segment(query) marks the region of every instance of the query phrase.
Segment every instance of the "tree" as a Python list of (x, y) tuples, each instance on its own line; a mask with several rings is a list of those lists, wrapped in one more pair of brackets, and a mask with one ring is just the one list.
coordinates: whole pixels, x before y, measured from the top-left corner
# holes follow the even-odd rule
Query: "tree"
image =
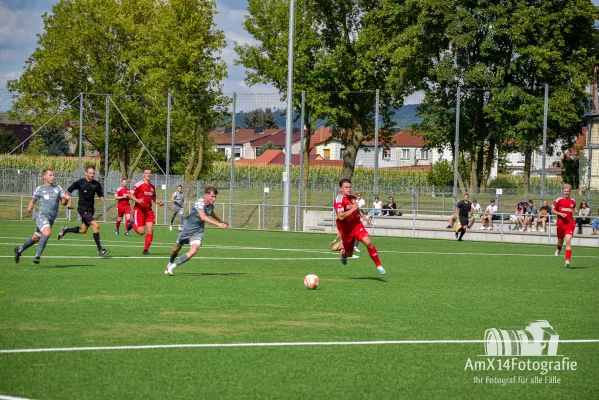
[[(0, 128), (0, 153), (7, 153), (11, 151), (22, 143), (14, 136), (13, 132), (5, 129)], [(18, 153), (22, 150), (18, 149), (14, 153)]]
[(530, 162), (530, 154), (538, 148), (542, 130), (543, 89), (546, 82), (553, 90), (550, 104), (550, 128), (550, 140), (572, 140), (573, 134), (579, 134), (578, 124), (584, 103), (584, 87), (589, 81), (590, 66), (595, 65), (597, 50), (597, 30), (594, 26), (598, 8), (583, 0), (553, 1), (532, 1), (504, 0), (495, 2), (455, 0), (451, 1), (432, 0), (425, 2), (385, 2), (375, 17), (384, 23), (376, 27), (384, 44), (378, 47), (381, 57), (390, 60), (390, 85), (402, 91), (405, 87), (425, 91), (426, 97), (419, 109), (423, 122), (418, 126), (430, 147), (454, 147), (457, 87), (461, 86), (460, 150), (470, 155), (470, 191), (487, 182), (496, 147), (501, 149), (506, 142), (518, 145)]
[(262, 155), (265, 151), (271, 149), (280, 150), (280, 147), (276, 146), (272, 141), (269, 141), (267, 144), (262, 146), (258, 147), (256, 151), (256, 155), (258, 156)]
[[(323, 1), (299, 0), (295, 3), (294, 94), (294, 104), (297, 109), (301, 100), (297, 93), (306, 92), (306, 112), (308, 133), (317, 118), (325, 119), (334, 127), (333, 137), (341, 141), (345, 147), (342, 177), (351, 178), (358, 150), (364, 141), (371, 140), (374, 136), (375, 89), (381, 89), (381, 112), (384, 124), (381, 129), (390, 123), (389, 110), (399, 105), (401, 96), (388, 92), (385, 75), (386, 66), (372, 49), (377, 40), (366, 27), (379, 22), (369, 17), (369, 13), (380, 4), (377, 0), (345, 0)], [(272, 0), (248, 0), (248, 13), (243, 26), (259, 44), (235, 46), (239, 59), (237, 63), (246, 67), (246, 82), (249, 86), (259, 83), (270, 83), (282, 93), (287, 93), (287, 59), (289, 12), (289, 2)], [(308, 182), (310, 139), (307, 135), (304, 151), (305, 173), (303, 180)], [(390, 130), (381, 130), (382, 144), (387, 144)]]
[(266, 129), (278, 129), (279, 127), (275, 119), (275, 116), (270, 108), (266, 108), (263, 112), (260, 110), (255, 110), (251, 111), (247, 114), (244, 114), (243, 117), (244, 122), (247, 128), (255, 128), (260, 127)]
[[(154, 164), (136, 137), (134, 131), (152, 152), (160, 167), (165, 169), (167, 96), (170, 89), (177, 96), (173, 103), (171, 133), (174, 165), (182, 158), (190, 169), (186, 179), (196, 178), (205, 166), (204, 152), (210, 160), (212, 150), (205, 147), (207, 134), (224, 104), (219, 84), (226, 72), (219, 55), (225, 44), (224, 35), (214, 28), (215, 1), (197, 0), (171, 0), (167, 2), (139, 0), (108, 1), (102, 0), (60, 0), (44, 18), (44, 31), (39, 38), (39, 46), (27, 61), (25, 70), (19, 79), (8, 83), (9, 90), (21, 93), (13, 108), (13, 112), (36, 124), (44, 123), (59, 110), (65, 109), (48, 127), (54, 129), (79, 119), (79, 106), (77, 96), (79, 92), (111, 93), (110, 112), (109, 163), (118, 163), (123, 177), (130, 177), (134, 166)], [(105, 145), (106, 96), (84, 95), (84, 136), (94, 149), (103, 154)]]

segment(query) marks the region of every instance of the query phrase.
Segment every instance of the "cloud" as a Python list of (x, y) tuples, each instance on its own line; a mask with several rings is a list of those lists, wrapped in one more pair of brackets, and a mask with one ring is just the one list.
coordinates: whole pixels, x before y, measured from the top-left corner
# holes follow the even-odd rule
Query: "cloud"
[(245, 45), (247, 44), (252, 45), (256, 45), (258, 42), (254, 39), (246, 32), (245, 31), (241, 32), (228, 31), (224, 32), (224, 33), (227, 40), (232, 42), (236, 42), (241, 45)]
[(7, 72), (0, 72), (0, 88), (2, 88), (6, 87), (6, 84), (8, 80), (12, 80), (17, 79), (19, 78), (22, 72), (20, 71), (11, 71)]
[(0, 25), (0, 51), (6, 46), (31, 46), (36, 44), (37, 40), (36, 34), (42, 32), (43, 28), (43, 22), (40, 14), (33, 12), (22, 10), (12, 10), (0, 3), (0, 21), (3, 21)]

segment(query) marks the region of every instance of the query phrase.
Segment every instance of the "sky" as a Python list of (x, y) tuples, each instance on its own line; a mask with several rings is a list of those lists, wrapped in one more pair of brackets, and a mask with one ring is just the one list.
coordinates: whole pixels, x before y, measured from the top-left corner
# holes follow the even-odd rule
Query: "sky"
[[(42, 33), (43, 27), (41, 15), (51, 11), (52, 6), (58, 0), (0, 0), (0, 64), (0, 89), (6, 87), (7, 80), (18, 78), (22, 72), (26, 60), (33, 52), (37, 45), (37, 39), (36, 35)], [(219, 13), (215, 18), (218, 29), (222, 30), (226, 36), (227, 46), (221, 55), (228, 67), (228, 78), (223, 81), (223, 92), (228, 93), (277, 93), (273, 86), (257, 85), (250, 88), (244, 84), (245, 71), (244, 67), (232, 65), (236, 55), (233, 46), (234, 41), (240, 44), (255, 43), (252, 37), (246, 33), (242, 26), (242, 22), (247, 9), (247, 0), (216, 0)], [(592, 0), (593, 4), (599, 5), (599, 0)]]
[[(51, 12), (52, 7), (58, 0), (0, 0), (0, 89), (6, 87), (7, 80), (17, 79), (22, 72), (26, 61), (37, 46), (37, 34), (42, 33), (43, 29), (42, 15), (47, 12)], [(228, 67), (228, 78), (223, 81), (223, 92), (228, 93), (276, 93), (277, 91), (274, 87), (265, 85), (256, 85), (250, 88), (244, 84), (245, 68), (233, 64), (236, 54), (233, 47), (234, 41), (240, 44), (255, 43), (253, 39), (243, 28), (242, 23), (247, 7), (247, 0), (217, 0), (217, 7), (220, 13), (214, 18), (218, 29), (222, 30), (226, 37), (227, 46), (221, 54)]]

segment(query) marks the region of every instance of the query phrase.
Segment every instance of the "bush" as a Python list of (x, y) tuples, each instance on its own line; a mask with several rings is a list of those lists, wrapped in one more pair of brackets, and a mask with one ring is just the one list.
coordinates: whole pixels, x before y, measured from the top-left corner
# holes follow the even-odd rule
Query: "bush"
[(427, 179), (429, 184), (434, 186), (441, 187), (453, 187), (454, 171), (453, 164), (446, 160), (442, 160), (434, 163), (428, 173)]

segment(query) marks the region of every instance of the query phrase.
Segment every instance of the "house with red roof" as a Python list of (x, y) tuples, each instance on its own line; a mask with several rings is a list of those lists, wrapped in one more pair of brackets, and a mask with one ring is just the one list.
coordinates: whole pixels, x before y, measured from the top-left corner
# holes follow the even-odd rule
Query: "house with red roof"
[(30, 143), (33, 138), (30, 138), (33, 132), (33, 126), (28, 124), (22, 123), (18, 124), (10, 123), (0, 123), (0, 129), (7, 131), (12, 132), (14, 136), (18, 139), (21, 144), (21, 151), (24, 151), (28, 147)]

